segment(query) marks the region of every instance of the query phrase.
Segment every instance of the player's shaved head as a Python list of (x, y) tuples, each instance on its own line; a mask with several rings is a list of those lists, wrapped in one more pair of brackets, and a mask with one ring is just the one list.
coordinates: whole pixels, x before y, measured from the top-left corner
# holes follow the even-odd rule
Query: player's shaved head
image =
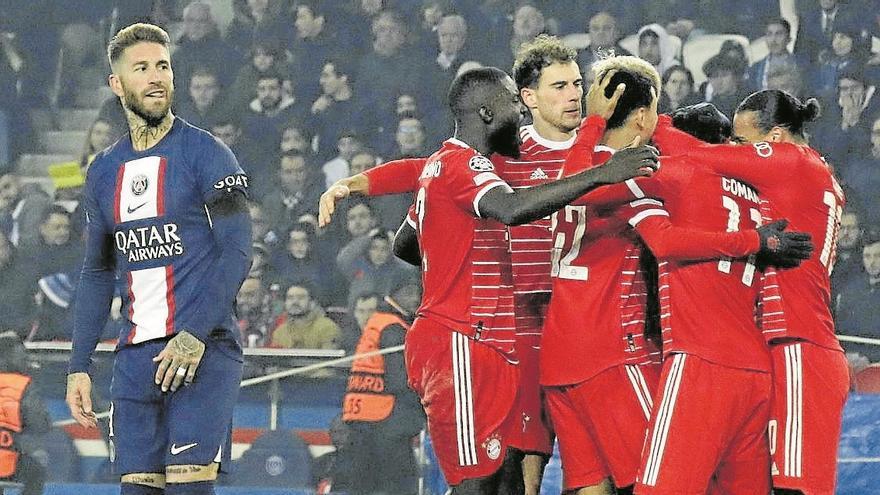
[(594, 64), (593, 69), (596, 79), (601, 80), (608, 71), (616, 70), (606, 88), (606, 96), (611, 97), (616, 87), (620, 84), (625, 84), (626, 88), (617, 105), (613, 114), (608, 120), (607, 129), (614, 129), (622, 126), (633, 111), (643, 107), (650, 107), (655, 99), (659, 94), (662, 85), (660, 76), (656, 69), (646, 61), (633, 56), (616, 56), (601, 61)]
[(455, 78), (450, 87), (448, 94), (448, 101), (453, 114), (458, 121), (466, 115), (475, 111), (484, 105), (504, 87), (504, 82), (509, 76), (500, 69), (493, 67), (482, 67), (467, 71)]

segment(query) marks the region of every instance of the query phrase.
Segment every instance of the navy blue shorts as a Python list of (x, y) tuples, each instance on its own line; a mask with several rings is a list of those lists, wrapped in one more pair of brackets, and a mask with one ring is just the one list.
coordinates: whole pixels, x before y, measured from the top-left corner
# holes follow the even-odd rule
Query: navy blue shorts
[(215, 462), (225, 463), (230, 460), (232, 419), (242, 374), (242, 352), (237, 342), (230, 337), (210, 337), (206, 343), (206, 350), (192, 384), (164, 393), (154, 380), (158, 364), (151, 360), (165, 348), (168, 340), (155, 340), (121, 348), (116, 355), (111, 386), (111, 413), (110, 422), (111, 460), (116, 474), (139, 473), (164, 473), (167, 465), (205, 465)]

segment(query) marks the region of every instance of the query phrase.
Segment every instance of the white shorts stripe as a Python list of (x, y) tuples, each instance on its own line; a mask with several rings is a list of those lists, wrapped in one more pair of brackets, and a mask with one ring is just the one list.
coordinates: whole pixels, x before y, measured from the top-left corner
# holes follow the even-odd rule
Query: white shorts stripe
[(802, 349), (801, 344), (794, 344), (784, 347), (786, 367), (786, 409), (784, 475), (790, 477), (802, 477), (802, 471), (803, 430), (802, 432), (803, 402), (802, 393), (803, 389), (802, 376)]
[(468, 466), (477, 464), (473, 418), (472, 383), (470, 373), (470, 355), (467, 337), (458, 333), (452, 333), (453, 380), (455, 404), (457, 442), (460, 466)]
[(652, 438), (643, 481), (645, 485), (654, 486), (657, 481), (676, 401), (683, 372), (684, 363), (686, 358), (686, 354), (674, 354), (673, 362), (664, 387), (663, 397), (652, 430)]
[(647, 391), (643, 386), (644, 381), (641, 375), (641, 371), (638, 366), (630, 365), (625, 365), (624, 367), (635, 392), (637, 398), (645, 415), (646, 419), (650, 419), (651, 409), (649, 393)]

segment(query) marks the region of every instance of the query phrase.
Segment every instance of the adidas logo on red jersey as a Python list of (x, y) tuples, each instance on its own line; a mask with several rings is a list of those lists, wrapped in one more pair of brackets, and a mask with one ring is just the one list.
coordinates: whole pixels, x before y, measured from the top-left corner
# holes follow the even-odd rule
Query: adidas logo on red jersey
[(532, 180), (545, 179), (543, 180), (549, 179), (548, 175), (540, 168), (538, 168), (534, 170), (530, 176), (530, 179)]

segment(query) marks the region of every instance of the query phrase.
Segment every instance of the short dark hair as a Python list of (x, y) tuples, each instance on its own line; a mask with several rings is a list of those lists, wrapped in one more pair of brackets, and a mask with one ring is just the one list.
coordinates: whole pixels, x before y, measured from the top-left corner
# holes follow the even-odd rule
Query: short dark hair
[(747, 111), (753, 111), (757, 113), (757, 125), (764, 133), (768, 132), (774, 127), (782, 127), (788, 129), (791, 133), (803, 138), (805, 124), (816, 120), (822, 111), (820, 105), (816, 98), (809, 98), (804, 102), (784, 91), (771, 89), (757, 92), (750, 95), (738, 106), (736, 113)]
[(136, 23), (123, 28), (112, 37), (107, 48), (107, 55), (111, 68), (118, 61), (125, 49), (139, 43), (157, 43), (169, 49), (171, 42), (169, 35), (165, 30), (158, 26), (146, 23)]
[(652, 103), (656, 89), (652, 80), (638, 73), (620, 70), (612, 76), (605, 90), (606, 97), (610, 98), (619, 84), (625, 84), (626, 88), (619, 100), (612, 116), (607, 120), (607, 129), (614, 129), (623, 126), (625, 122), (632, 112), (642, 107), (649, 107)]
[(285, 77), (279, 72), (271, 69), (263, 73), (259, 73), (255, 79), (257, 83), (262, 80), (271, 79), (275, 79), (280, 83), (278, 84), (283, 84)]
[(512, 70), (514, 80), (518, 89), (528, 87), (533, 88), (538, 83), (543, 69), (555, 63), (568, 63), (576, 60), (577, 54), (575, 50), (567, 46), (557, 37), (545, 34), (541, 34), (531, 41), (523, 44), (518, 51)]
[(781, 17), (775, 17), (767, 20), (765, 26), (776, 25), (781, 25), (786, 31), (790, 38), (791, 34), (791, 24), (785, 19)]
[(188, 83), (190, 83), (194, 77), (201, 76), (208, 76), (212, 77), (219, 82), (219, 78), (215, 69), (211, 67), (203, 65), (199, 65), (191, 71), (190, 77)]
[(664, 72), (662, 76), (662, 84), (665, 86), (673, 73), (677, 72), (681, 72), (685, 73), (690, 85), (692, 92), (694, 87), (695, 81), (692, 72), (686, 67), (682, 65), (673, 65)]
[(508, 75), (496, 67), (482, 67), (466, 71), (456, 77), (450, 87), (447, 98), (454, 117), (458, 120), (468, 112), (478, 108), (487, 102), (481, 100), (484, 95), (479, 93), (483, 93), (486, 89), (494, 86), (501, 87), (503, 79)]

